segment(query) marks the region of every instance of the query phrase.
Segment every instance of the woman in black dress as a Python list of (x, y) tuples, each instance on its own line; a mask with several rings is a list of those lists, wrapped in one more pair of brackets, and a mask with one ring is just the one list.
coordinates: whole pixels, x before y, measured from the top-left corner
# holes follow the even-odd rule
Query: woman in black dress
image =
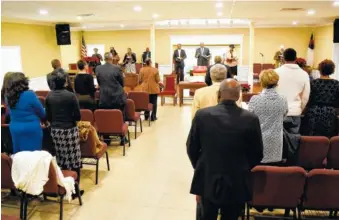
[(306, 108), (305, 116), (301, 134), (308, 136), (325, 136), (330, 138), (334, 136), (338, 135), (338, 120), (336, 110), (336, 108), (339, 108), (339, 80), (331, 79), (329, 76), (334, 73), (335, 68), (335, 64), (330, 60), (323, 60), (319, 65), (319, 69), (321, 76), (320, 78), (315, 80), (311, 81), (311, 92), (309, 101)]

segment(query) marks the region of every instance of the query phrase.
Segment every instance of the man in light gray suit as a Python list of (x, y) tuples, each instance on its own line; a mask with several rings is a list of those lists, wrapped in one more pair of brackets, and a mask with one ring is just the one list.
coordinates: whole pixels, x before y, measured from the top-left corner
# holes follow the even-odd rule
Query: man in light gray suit
[(124, 85), (123, 77), (122, 72), (119, 66), (112, 64), (113, 60), (113, 56), (110, 52), (106, 52), (104, 56), (105, 60), (105, 64), (97, 67), (96, 71), (96, 75), (97, 81), (100, 87), (100, 96), (99, 109), (120, 109), (124, 114), (124, 110), (126, 102), (126, 97), (123, 89)]
[(202, 41), (200, 44), (200, 48), (197, 48), (196, 51), (195, 56), (197, 59), (197, 66), (209, 66), (209, 61), (211, 56), (209, 48), (204, 47), (204, 43)]

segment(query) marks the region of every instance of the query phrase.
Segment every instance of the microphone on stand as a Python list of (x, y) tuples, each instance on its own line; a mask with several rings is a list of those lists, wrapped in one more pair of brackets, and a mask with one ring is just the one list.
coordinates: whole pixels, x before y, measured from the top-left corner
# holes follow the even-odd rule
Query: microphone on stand
[(262, 58), (262, 62), (261, 65), (263, 69), (264, 59), (264, 54), (260, 52), (260, 54)]
[(259, 54), (263, 57), (264, 57), (264, 54), (262, 53)]

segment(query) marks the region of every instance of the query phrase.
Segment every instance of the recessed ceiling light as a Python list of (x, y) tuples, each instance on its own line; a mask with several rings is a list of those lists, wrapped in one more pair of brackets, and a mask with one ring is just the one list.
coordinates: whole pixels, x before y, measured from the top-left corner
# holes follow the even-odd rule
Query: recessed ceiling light
[(134, 9), (134, 11), (138, 11), (136, 12), (142, 11), (142, 7), (140, 6), (135, 6)]
[(124, 25), (122, 24), (119, 25), (121, 26), (119, 27), (124, 28)]
[(215, 5), (216, 8), (222, 8), (223, 7), (223, 3), (221, 2), (217, 2)]
[(77, 16), (76, 19), (78, 20), (82, 20), (84, 18), (81, 16)]
[(307, 14), (309, 15), (313, 15), (317, 12), (315, 10), (311, 9), (309, 10), (308, 10)]
[(47, 15), (48, 13), (48, 11), (46, 10), (41, 10), (38, 12), (42, 15)]
[(334, 1), (333, 4), (334, 7), (339, 7), (339, 1)]
[(297, 25), (299, 23), (297, 21), (293, 21), (292, 24), (293, 25)]
[(222, 16), (224, 14), (221, 12), (217, 12), (217, 16)]
[(86, 26), (82, 26), (83, 30), (84, 29), (88, 28)]
[(158, 14), (154, 14), (153, 13), (152, 18), (154, 18), (154, 19), (159, 17), (159, 15)]

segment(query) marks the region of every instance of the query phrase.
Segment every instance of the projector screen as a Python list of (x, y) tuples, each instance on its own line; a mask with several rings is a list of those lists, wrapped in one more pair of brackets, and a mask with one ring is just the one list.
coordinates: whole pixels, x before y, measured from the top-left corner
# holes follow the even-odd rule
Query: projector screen
[(1, 67), (1, 74), (3, 75), (7, 72), (11, 72), (15, 71), (18, 72), (22, 72), (22, 65), (21, 54), (21, 50), (20, 46), (2, 46), (1, 49), (1, 62), (2, 60)]

